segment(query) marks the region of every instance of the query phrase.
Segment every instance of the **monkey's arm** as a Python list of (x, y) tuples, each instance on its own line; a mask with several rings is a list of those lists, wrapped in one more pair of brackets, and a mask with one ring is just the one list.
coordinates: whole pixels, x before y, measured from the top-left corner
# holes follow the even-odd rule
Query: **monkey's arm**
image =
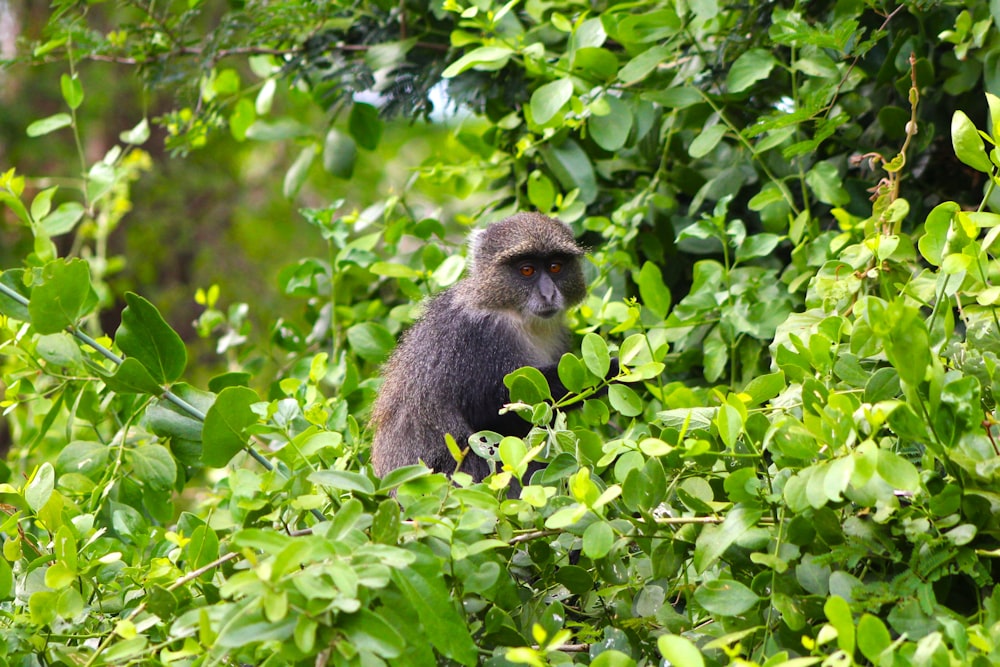
[[(503, 381), (504, 373), (497, 373), (489, 391), (483, 392), (479, 401), (470, 401), (467, 405), (464, 414), (473, 431), (486, 430), (494, 431), (503, 435), (514, 435), (523, 438), (530, 430), (531, 424), (515, 412), (499, 413), (500, 409), (511, 401), (509, 391)], [(559, 378), (556, 364), (537, 367), (548, 382), (553, 400), (558, 401), (571, 393)], [(607, 379), (613, 378), (619, 374), (619, 363), (617, 358), (613, 358)], [(560, 408), (564, 410), (571, 410), (581, 408), (584, 402), (579, 401)], [(604, 395), (607, 391), (606, 385), (590, 396), (592, 397)]]

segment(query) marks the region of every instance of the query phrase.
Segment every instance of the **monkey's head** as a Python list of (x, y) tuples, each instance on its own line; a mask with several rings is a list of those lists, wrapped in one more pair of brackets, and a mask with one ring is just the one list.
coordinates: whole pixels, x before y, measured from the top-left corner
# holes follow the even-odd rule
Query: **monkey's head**
[(587, 292), (580, 261), (585, 251), (577, 244), (569, 227), (559, 221), (537, 213), (519, 213), (491, 225), (474, 236), (471, 245), (472, 261), (464, 287), (475, 306), (485, 309), (512, 312), (525, 316), (549, 319), (581, 301)]

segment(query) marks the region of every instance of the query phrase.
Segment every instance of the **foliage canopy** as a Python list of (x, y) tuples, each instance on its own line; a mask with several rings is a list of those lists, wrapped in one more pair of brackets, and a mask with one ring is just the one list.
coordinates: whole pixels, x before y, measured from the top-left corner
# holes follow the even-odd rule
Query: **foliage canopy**
[[(60, 110), (38, 111), (18, 129), (39, 153), (74, 156), (27, 178), (18, 164), (1, 170), (0, 201), (22, 252), (0, 272), (0, 370), (11, 450), (0, 470), (0, 665), (420, 664), (767, 665), (992, 665), (1000, 659), (1000, 594), (994, 590), (1000, 534), (1000, 449), (995, 397), (1000, 376), (998, 177), (1000, 13), (994, 3), (871, 2), (517, 2), (155, 2), (94, 3), (60, 0), (5, 74), (56, 90)], [(570, 396), (554, 398), (529, 368), (507, 377), (514, 407), (536, 426), (529, 437), (495, 441), (496, 473), (480, 485), (410, 466), (377, 480), (368, 468), (365, 419), (382, 361), (427, 294), (456, 282), (465, 266), (459, 242), (466, 226), (528, 208), (559, 216), (592, 248), (592, 293), (571, 318), (580, 346), (558, 366)], [(141, 258), (113, 256), (108, 245), (129, 220), (134, 183), (155, 173), (160, 146), (186, 161), (205, 150), (238, 151), (248, 172), (261, 165), (296, 204), (322, 252), (278, 269), (281, 294), (304, 304), (296, 319), (276, 319), (264, 335), (249, 328), (250, 304), (224, 305), (226, 285), (198, 288), (196, 334), (213, 342), (226, 365), (200, 388), (189, 378), (205, 361), (148, 298), (116, 288), (116, 273)], [(98, 153), (88, 139), (112, 72), (136, 75), (144, 101)], [(401, 121), (439, 141), (415, 163), (392, 143)], [(505, 489), (534, 456), (550, 463), (509, 500)], [(615, 354), (623, 369), (603, 398), (594, 398)], [(456, 458), (478, 455), (455, 442)]]

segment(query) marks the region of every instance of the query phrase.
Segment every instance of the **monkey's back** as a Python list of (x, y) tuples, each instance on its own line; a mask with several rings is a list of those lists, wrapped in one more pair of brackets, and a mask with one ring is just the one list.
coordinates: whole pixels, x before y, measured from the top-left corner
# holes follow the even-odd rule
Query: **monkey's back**
[[(540, 342), (538, 331), (527, 332), (505, 313), (469, 307), (460, 283), (429, 301), (423, 317), (406, 332), (384, 368), (384, 381), (373, 409), (372, 418), (375, 434), (372, 449), (372, 461), (376, 474), (381, 476), (398, 467), (415, 464), (420, 460), (436, 471), (452, 473), (456, 465), (445, 445), (444, 436), (449, 432), (461, 447), (466, 447), (469, 435), (480, 430), (493, 430), (506, 435), (525, 435), (531, 426), (515, 414), (498, 415), (498, 411), (509, 399), (502, 377), (521, 366), (555, 363), (566, 347), (567, 334), (560, 320), (544, 323)], [(470, 452), (461, 469), (481, 480), (488, 472), (488, 464)]]

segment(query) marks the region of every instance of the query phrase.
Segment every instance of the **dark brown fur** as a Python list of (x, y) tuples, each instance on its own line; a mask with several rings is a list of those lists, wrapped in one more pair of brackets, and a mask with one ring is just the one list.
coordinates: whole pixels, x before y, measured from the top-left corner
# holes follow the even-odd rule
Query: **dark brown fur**
[[(445, 446), (445, 433), (450, 433), (461, 447), (467, 447), (469, 435), (484, 429), (524, 437), (531, 426), (515, 414), (498, 415), (500, 409), (510, 399), (502, 378), (521, 366), (535, 366), (543, 372), (557, 397), (566, 391), (558, 381), (556, 366), (569, 341), (563, 315), (566, 309), (582, 301), (586, 287), (579, 261), (583, 253), (566, 224), (537, 213), (521, 213), (494, 224), (475, 236), (471, 245), (472, 262), (466, 278), (429, 301), (424, 316), (405, 333), (384, 369), (384, 381), (371, 417), (375, 431), (371, 459), (377, 475), (383, 476), (397, 467), (423, 462), (434, 470), (451, 474), (457, 465)], [(562, 271), (532, 280), (521, 275), (518, 268), (528, 261), (547, 267), (553, 261), (562, 262)], [(460, 468), (479, 481), (489, 473), (488, 462), (470, 452)]]

